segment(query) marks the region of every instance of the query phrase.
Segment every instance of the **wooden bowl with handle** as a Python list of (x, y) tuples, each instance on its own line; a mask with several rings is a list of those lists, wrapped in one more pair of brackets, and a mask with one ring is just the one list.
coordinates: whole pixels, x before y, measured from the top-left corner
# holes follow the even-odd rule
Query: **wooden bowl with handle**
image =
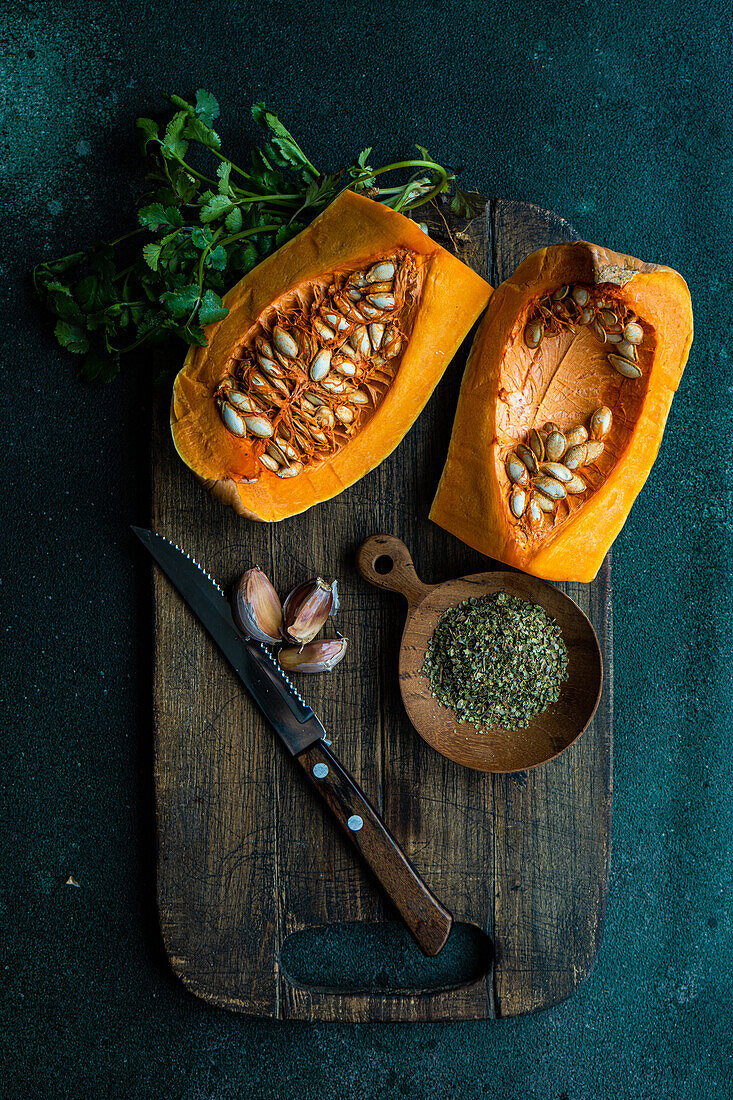
[[(602, 659), (596, 634), (589, 620), (571, 598), (545, 581), (519, 572), (493, 571), (459, 578), (435, 585), (425, 585), (417, 575), (409, 550), (398, 538), (378, 533), (362, 543), (357, 555), (357, 568), (364, 579), (381, 588), (400, 593), (408, 601), (408, 612), (399, 654), (399, 680), (405, 709), (415, 729), (430, 746), (457, 763), (479, 770), (497, 773), (523, 771), (548, 762), (567, 749), (581, 735), (593, 717), (600, 698), (603, 678)], [(431, 694), (427, 676), (422, 671), (426, 650), (443, 612), (465, 600), (501, 591), (542, 607), (559, 625), (569, 656), (568, 674), (558, 701), (534, 719), (526, 729), (513, 731), (498, 729), (480, 731), (470, 723), (460, 721), (453, 709), (441, 706)]]

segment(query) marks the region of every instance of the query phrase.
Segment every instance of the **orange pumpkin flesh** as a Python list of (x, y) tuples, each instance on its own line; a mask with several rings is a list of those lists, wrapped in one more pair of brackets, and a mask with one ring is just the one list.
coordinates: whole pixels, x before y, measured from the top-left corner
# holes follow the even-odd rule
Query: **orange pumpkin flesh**
[[(646, 263), (583, 241), (546, 248), (531, 255), (494, 294), (477, 334), (462, 385), (448, 456), (430, 515), (436, 523), (486, 555), (534, 575), (554, 581), (592, 581), (651, 470), (659, 448), (671, 402), (687, 360), (694, 330), (689, 290), (681, 276), (670, 268)], [(543, 514), (540, 521), (531, 520), (528, 510), (518, 518), (511, 509), (512, 489), (505, 463), (518, 444), (528, 444), (529, 430), (553, 421), (564, 433), (581, 424), (587, 427), (592, 412), (602, 405), (612, 409), (613, 423), (600, 458), (581, 470), (587, 491), (561, 499), (553, 514)], [(601, 300), (619, 316), (636, 315), (645, 335), (637, 350), (640, 379), (622, 377), (609, 363), (616, 345), (602, 343), (593, 327), (583, 323), (544, 338), (536, 349), (528, 345), (526, 327), (537, 315), (537, 302), (565, 287), (588, 287), (595, 303)]]
[[(421, 231), (416, 223), (376, 202), (346, 191), (308, 228), (242, 279), (223, 299), (229, 315), (206, 330), (208, 346), (191, 348), (174, 384), (171, 414), (172, 438), (182, 459), (215, 495), (246, 517), (268, 521), (281, 520), (339, 493), (379, 464), (397, 445), (418, 416), (458, 347), (487, 302), (492, 290), (486, 282)], [(298, 476), (281, 476), (262, 466), (266, 440), (236, 437), (225, 427), (217, 400), (223, 381), (242, 373), (242, 359), (254, 345), (256, 333), (269, 335), (263, 319), (271, 326), (296, 312), (305, 322), (329, 287), (340, 286), (351, 273), (366, 271), (386, 257), (404, 257), (410, 273), (410, 297), (394, 321), (405, 337), (402, 353), (384, 366), (389, 377), (380, 390), (370, 388), (374, 407), (361, 411), (358, 427), (335, 429), (352, 433), (334, 454), (309, 453)], [(297, 446), (284, 419), (278, 428), (279, 411), (273, 406), (265, 410), (278, 431)], [(303, 389), (308, 383), (308, 361), (312, 348), (299, 368)]]

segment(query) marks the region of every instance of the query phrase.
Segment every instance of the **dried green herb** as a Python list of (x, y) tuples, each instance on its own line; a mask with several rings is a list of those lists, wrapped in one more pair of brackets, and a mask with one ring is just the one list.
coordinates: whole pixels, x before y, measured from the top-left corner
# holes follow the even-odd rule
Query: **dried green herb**
[(498, 727), (512, 730), (524, 728), (558, 699), (562, 683), (567, 679), (568, 653), (559, 627), (542, 608), (502, 592), (467, 600), (442, 614), (426, 653), (422, 671), (428, 676), (432, 693), (441, 705), (452, 708), (461, 719), (485, 729)]

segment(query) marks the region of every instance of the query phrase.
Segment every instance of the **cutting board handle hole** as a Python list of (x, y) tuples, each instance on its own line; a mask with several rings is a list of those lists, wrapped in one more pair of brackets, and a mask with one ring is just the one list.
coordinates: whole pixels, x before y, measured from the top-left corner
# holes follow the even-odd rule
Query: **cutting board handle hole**
[(414, 943), (400, 922), (351, 922), (301, 929), (287, 937), (280, 951), (280, 966), (285, 978), (292, 986), (327, 992), (373, 993), (387, 995), (440, 993), (474, 984), (489, 973), (493, 958), (492, 943), (488, 936), (475, 925), (459, 922), (454, 925), (446, 945), (436, 958), (426, 958)]
[(394, 569), (394, 561), (389, 555), (383, 554), (374, 560), (373, 567), (375, 572), (383, 576), (387, 575)]

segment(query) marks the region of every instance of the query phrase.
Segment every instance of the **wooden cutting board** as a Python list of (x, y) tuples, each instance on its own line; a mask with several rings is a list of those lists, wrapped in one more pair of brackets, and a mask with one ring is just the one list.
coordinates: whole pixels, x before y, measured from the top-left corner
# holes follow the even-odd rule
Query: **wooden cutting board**
[[(362, 539), (378, 531), (394, 533), (411, 547), (419, 574), (429, 583), (485, 570), (493, 564), (429, 522), (427, 515), (445, 458), (468, 340), (412, 430), (390, 458), (344, 494), (275, 526), (246, 522), (208, 497), (174, 453), (163, 408), (156, 419), (153, 447), (153, 528), (182, 546), (225, 586), (255, 562), (269, 574), (282, 594), (310, 575), (339, 576), (343, 599), (338, 625), (353, 645), (345, 661), (329, 676), (302, 678), (303, 689), (334, 741), (335, 750), (381, 812), (413, 863), (455, 918), (481, 928), (493, 943), (493, 959), (484, 976), (457, 987), (448, 978), (439, 989), (351, 990), (317, 987), (289, 977), (280, 961), (283, 945), (291, 933), (328, 925), (393, 920), (374, 885), (239, 686), (220, 654), (159, 572), (154, 573), (154, 721), (159, 863), (158, 900), (162, 933), (173, 969), (193, 993), (217, 1005), (262, 1016), (301, 1020), (459, 1020), (515, 1016), (548, 1007), (569, 996), (590, 973), (600, 947), (607, 893), (612, 793), (612, 639), (610, 559), (592, 585), (561, 585), (588, 614), (599, 636), (605, 667), (604, 695), (594, 720), (581, 739), (556, 761), (527, 773), (496, 777), (462, 768), (434, 752), (413, 732), (399, 697), (397, 659), (405, 606), (357, 577), (354, 558)], [(533, 249), (578, 237), (565, 220), (528, 204), (493, 200), (480, 218), (449, 240), (439, 214), (430, 220), (432, 233), (497, 287)]]

